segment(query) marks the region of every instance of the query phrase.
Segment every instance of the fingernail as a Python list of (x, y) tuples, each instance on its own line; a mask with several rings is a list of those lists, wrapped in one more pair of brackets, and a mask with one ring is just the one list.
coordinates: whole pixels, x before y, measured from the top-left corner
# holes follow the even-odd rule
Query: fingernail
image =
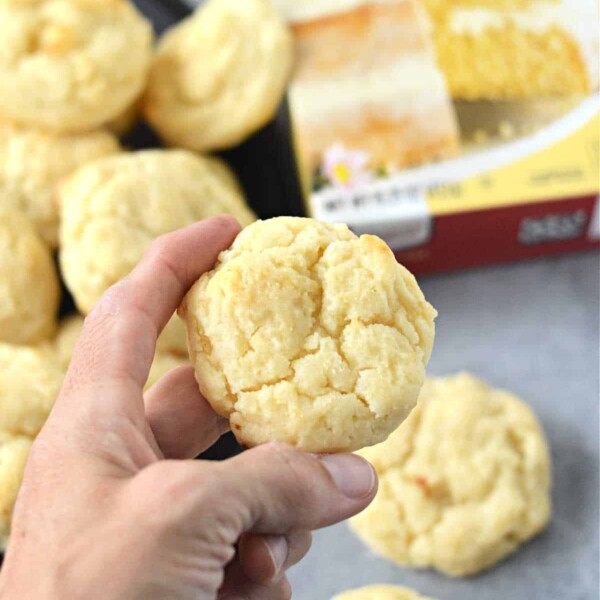
[(348, 454), (341, 455), (327, 455), (319, 458), (322, 463), (329, 472), (336, 485), (341, 492), (347, 496), (354, 499), (360, 499), (370, 494), (373, 490), (376, 484), (376, 476), (373, 468), (367, 461), (356, 455)]
[(276, 574), (280, 572), (288, 556), (289, 550), (288, 542), (284, 536), (267, 536), (263, 537), (275, 568)]

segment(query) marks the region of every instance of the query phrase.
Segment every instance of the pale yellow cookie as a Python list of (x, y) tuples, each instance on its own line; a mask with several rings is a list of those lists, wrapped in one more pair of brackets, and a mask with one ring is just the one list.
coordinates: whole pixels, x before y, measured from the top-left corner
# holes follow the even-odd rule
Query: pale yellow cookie
[(32, 442), (30, 438), (23, 436), (14, 436), (0, 431), (0, 550), (5, 549), (8, 539), (12, 514), (13, 509), (21, 483), (26, 463)]
[(8, 119), (30, 126), (57, 132), (77, 132), (93, 129), (122, 114), (141, 93), (146, 81), (152, 55), (152, 29), (150, 23), (126, 0), (3, 0), (0, 4), (0, 113)]
[(348, 591), (333, 597), (332, 600), (434, 600), (434, 599), (422, 596), (412, 590), (407, 588), (385, 585), (374, 585)]
[(56, 136), (29, 129), (18, 128), (5, 123), (0, 125), (0, 207), (16, 208), (24, 212), (34, 224), (40, 234), (50, 246), (55, 247), (58, 241), (58, 230), (59, 214), (56, 197), (56, 188), (64, 178), (84, 163), (119, 151), (120, 147), (115, 137), (107, 132), (96, 132), (77, 135)]
[[(222, 213), (233, 214), (244, 226), (254, 220), (254, 216), (246, 205), (240, 192), (224, 179), (222, 166), (215, 167), (214, 159), (202, 157), (183, 150), (151, 150), (106, 158), (82, 168), (61, 187), (60, 196), (63, 219), (61, 233), (61, 265), (65, 280), (80, 310), (87, 314), (106, 289), (128, 274), (139, 260), (153, 239), (163, 234), (191, 224), (206, 217)], [(184, 329), (175, 315), (159, 342), (159, 349), (188, 355)]]
[(380, 482), (378, 494), (369, 508), (351, 520), (351, 525), (361, 538), (378, 553), (400, 564), (418, 567), (433, 567), (452, 576), (470, 575), (489, 567), (515, 550), (523, 542), (543, 529), (550, 517), (550, 457), (543, 432), (531, 410), (517, 398), (507, 392), (493, 389), (474, 377), (463, 373), (452, 377), (428, 380), (422, 390), (418, 406), (400, 428), (386, 442), (360, 452), (377, 470)]
[(18, 435), (35, 436), (43, 426), (58, 395), (63, 381), (64, 373), (54, 355), (49, 349), (0, 343), (0, 431)]
[(268, 0), (209, 0), (191, 16), (165, 34), (158, 45), (143, 103), (144, 115), (167, 143), (201, 151), (212, 151), (237, 145), (266, 124), (273, 118), (284, 95), (293, 62), (293, 46), (291, 34)]
[(16, 211), (0, 208), (0, 341), (18, 344), (37, 343), (52, 336), (55, 330), (60, 296), (59, 282), (54, 262), (49, 249), (41, 239), (28, 219), (22, 214)]
[(393, 253), (381, 239), (367, 235), (358, 238), (345, 225), (332, 225), (309, 219), (283, 217), (255, 223), (240, 234), (230, 249), (222, 253), (215, 269), (202, 277), (187, 295), (180, 312), (187, 324), (190, 351), (200, 388), (217, 413), (231, 420), (232, 429), (240, 443), (250, 446), (278, 439), (308, 451), (333, 452), (353, 450), (382, 441), (403, 421), (415, 404), (425, 376), (425, 369), (433, 344), (435, 311), (425, 300), (413, 276), (395, 260)]

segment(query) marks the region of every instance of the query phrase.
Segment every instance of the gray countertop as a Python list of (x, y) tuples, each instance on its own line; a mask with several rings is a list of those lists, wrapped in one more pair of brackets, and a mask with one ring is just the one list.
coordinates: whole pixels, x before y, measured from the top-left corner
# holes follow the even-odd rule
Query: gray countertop
[(553, 519), (547, 530), (498, 566), (474, 578), (454, 580), (434, 572), (403, 569), (372, 554), (350, 531), (345, 523), (317, 532), (309, 556), (289, 573), (296, 600), (328, 600), (334, 594), (350, 588), (375, 583), (390, 583), (408, 586), (440, 600), (595, 600), (599, 599), (599, 413), (599, 260), (596, 252), (454, 274), (424, 277), (420, 282), (429, 301), (439, 310), (437, 335), (429, 372), (437, 376), (467, 369), (496, 386), (512, 390), (532, 405), (548, 436), (553, 456)]

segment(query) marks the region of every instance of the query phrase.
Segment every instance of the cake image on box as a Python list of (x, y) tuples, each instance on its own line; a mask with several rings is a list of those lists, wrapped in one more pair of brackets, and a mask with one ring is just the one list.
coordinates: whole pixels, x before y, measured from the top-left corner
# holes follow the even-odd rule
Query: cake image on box
[(434, 26), (434, 40), (438, 63), (445, 75), (452, 97), (456, 99), (515, 99), (554, 95), (587, 94), (598, 88), (599, 70), (599, 21), (598, 0), (424, 0)]
[[(355, 171), (406, 167), (455, 155), (459, 146), (459, 138), (455, 115), (442, 72), (438, 69), (431, 40), (431, 25), (422, 4), (414, 0), (368, 2), (352, 0), (326, 0), (302, 2), (275, 0), (278, 6), (293, 28), (296, 40), (296, 65), (290, 92), (290, 101), (300, 153), (312, 173), (328, 162), (341, 163), (337, 158), (349, 151)], [(348, 167), (337, 174), (339, 181), (352, 180), (352, 168)]]

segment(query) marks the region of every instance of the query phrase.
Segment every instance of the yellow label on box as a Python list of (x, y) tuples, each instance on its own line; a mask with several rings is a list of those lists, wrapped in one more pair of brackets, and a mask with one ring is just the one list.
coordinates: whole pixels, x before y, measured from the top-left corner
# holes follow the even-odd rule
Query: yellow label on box
[[(572, 133), (557, 142), (514, 160), (505, 166), (463, 180), (428, 189), (425, 195), (430, 211), (436, 215), (557, 199), (597, 194), (600, 190), (600, 114), (598, 111)], [(519, 149), (515, 143), (514, 148), (508, 147), (505, 151), (518, 153)], [(535, 137), (524, 140), (526, 149), (527, 142), (536, 142)], [(544, 136), (540, 135), (539, 144), (545, 144)]]

